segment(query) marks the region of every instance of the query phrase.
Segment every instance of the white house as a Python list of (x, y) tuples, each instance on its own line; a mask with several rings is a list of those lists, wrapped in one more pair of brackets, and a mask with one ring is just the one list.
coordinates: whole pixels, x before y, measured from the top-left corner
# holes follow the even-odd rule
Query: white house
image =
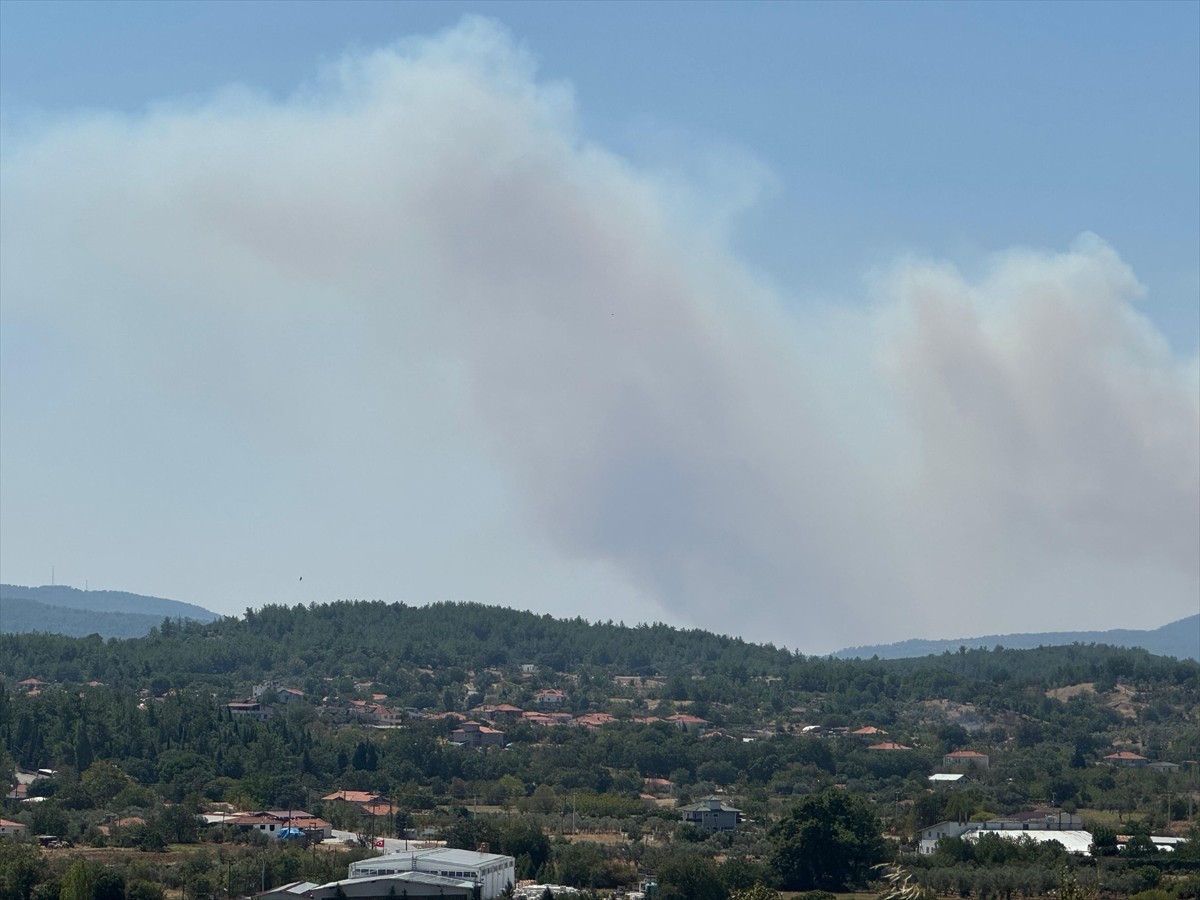
[(719, 797), (709, 796), (694, 804), (680, 808), (684, 822), (707, 831), (721, 831), (734, 830), (742, 819), (742, 811), (725, 803)]
[(566, 701), (566, 694), (562, 690), (556, 689), (548, 689), (537, 692), (535, 696), (535, 700), (540, 709), (558, 708), (564, 705)]
[(15, 837), (23, 835), (26, 832), (27, 826), (21, 823), (1, 818), (0, 819), (0, 837), (4, 837), (11, 836)]
[(918, 848), (921, 855), (930, 855), (934, 853), (938, 841), (945, 837), (960, 837), (970, 830), (982, 827), (983, 822), (961, 822), (943, 821), (921, 830)]
[(270, 839), (278, 839), (286, 833), (292, 833), (292, 829), (298, 829), (316, 840), (324, 840), (332, 837), (332, 824), (303, 810), (266, 810), (268, 811), (238, 812), (220, 818), (221, 823), (232, 827), (261, 833)]

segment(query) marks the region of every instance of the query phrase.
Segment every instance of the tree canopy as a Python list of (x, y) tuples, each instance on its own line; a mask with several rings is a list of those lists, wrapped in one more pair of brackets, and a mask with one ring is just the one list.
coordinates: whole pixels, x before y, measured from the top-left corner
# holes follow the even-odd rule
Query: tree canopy
[(771, 858), (771, 864), (784, 889), (841, 891), (866, 884), (872, 866), (884, 860), (885, 852), (878, 821), (863, 797), (837, 789), (829, 789), (822, 793), (805, 798), (780, 820), (770, 831), (774, 846)]

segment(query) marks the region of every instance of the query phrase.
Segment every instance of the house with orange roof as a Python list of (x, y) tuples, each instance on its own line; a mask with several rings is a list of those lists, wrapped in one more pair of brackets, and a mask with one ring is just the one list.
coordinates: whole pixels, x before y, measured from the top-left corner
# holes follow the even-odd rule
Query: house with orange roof
[(499, 704), (495, 705), (485, 704), (470, 711), (476, 716), (494, 721), (505, 721), (516, 722), (521, 716), (523, 711), (518, 707), (508, 704)]
[(973, 766), (983, 769), (989, 769), (990, 761), (989, 755), (970, 750), (957, 750), (943, 755), (943, 766), (950, 768), (967, 768)]
[(684, 713), (675, 713), (664, 720), (671, 723), (679, 730), (688, 733), (694, 733), (698, 734), (702, 733), (709, 727), (710, 723), (705, 719), (692, 715)]
[(1122, 751), (1107, 755), (1103, 759), (1108, 765), (1123, 767), (1142, 767), (1148, 765), (1149, 761), (1145, 756), (1129, 751)]
[(338, 790), (322, 797), (321, 800), (326, 802), (337, 801), (341, 801), (358, 804), (366, 804), (373, 803), (381, 799), (379, 795), (371, 792), (351, 790)]
[(467, 721), (462, 723), (460, 727), (452, 732), (450, 738), (452, 743), (470, 747), (505, 746), (505, 732), (471, 721)]
[(912, 747), (893, 741), (888, 741), (875, 744), (865, 748), (870, 751), (883, 752), (891, 752), (912, 750)]
[(0, 837), (19, 837), (25, 834), (27, 830), (27, 825), (2, 818), (0, 818)]
[(591, 730), (595, 730), (602, 726), (614, 723), (620, 720), (610, 714), (602, 713), (592, 713), (579, 716), (572, 720), (572, 724)]
[(535, 701), (540, 709), (556, 709), (564, 705), (567, 698), (564, 691), (557, 689), (547, 689), (536, 692)]
[(651, 795), (658, 796), (668, 796), (674, 792), (675, 785), (669, 779), (657, 777), (645, 777), (643, 780), (643, 787), (644, 791)]

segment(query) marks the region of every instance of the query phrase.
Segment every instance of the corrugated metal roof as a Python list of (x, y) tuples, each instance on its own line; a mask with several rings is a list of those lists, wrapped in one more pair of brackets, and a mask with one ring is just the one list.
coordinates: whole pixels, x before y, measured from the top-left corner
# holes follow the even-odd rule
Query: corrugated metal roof
[(1027, 838), (1036, 843), (1047, 843), (1051, 841), (1057, 841), (1069, 852), (1089, 855), (1093, 836), (1088, 832), (1080, 830), (1054, 830), (1048, 829), (1026, 830), (1011, 830), (981, 829), (970, 831), (962, 836), (966, 840), (975, 843), (984, 835), (995, 835), (1007, 840), (1019, 840)]
[(422, 884), (437, 886), (462, 888), (463, 887), (473, 888), (475, 884), (473, 880), (441, 876), (431, 873), (413, 871), (384, 875), (351, 877), (319, 886), (324, 889), (377, 882), (396, 882)]

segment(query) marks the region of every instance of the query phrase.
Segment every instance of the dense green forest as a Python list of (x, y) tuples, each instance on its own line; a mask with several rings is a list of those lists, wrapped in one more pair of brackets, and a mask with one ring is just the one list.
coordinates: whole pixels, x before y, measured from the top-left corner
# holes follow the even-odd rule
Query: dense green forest
[[(898, 858), (928, 889), (980, 896), (1043, 893), (1059, 886), (1064, 864), (1086, 882), (1115, 893), (1166, 892), (1153, 900), (1198, 896), (1200, 852), (1195, 833), (1200, 725), (1200, 664), (1097, 645), (956, 651), (920, 659), (859, 661), (812, 657), (700, 631), (564, 620), (482, 605), (345, 603), (308, 607), (268, 607), (206, 624), (165, 620), (146, 637), (124, 640), (37, 634), (0, 636), (0, 771), (56, 769), (28, 787), (43, 803), (6, 802), (3, 817), (83, 845), (151, 849), (184, 846), (206, 853), (185, 876), (176, 862), (158, 880), (128, 865), (111, 877), (150, 893), (189, 882), (245, 891), (255, 888), (242, 855), (258, 852), (259, 882), (344, 875), (344, 860), (279, 846), (256, 847), (248, 835), (201, 827), (194, 815), (223, 803), (240, 810), (303, 808), (349, 831), (394, 834), (411, 828), (472, 848), (483, 842), (517, 857), (520, 875), (599, 889), (635, 884), (639, 873), (656, 872), (666, 896), (696, 896), (697, 883), (718, 898), (759, 883), (794, 889), (839, 889), (864, 884), (874, 863)], [(1102, 869), (1048, 845), (947, 842), (933, 855), (914, 855), (921, 829), (941, 820), (978, 820), (1049, 806), (1077, 814), (1095, 834), (1170, 834), (1192, 839), (1171, 853), (1116, 854)], [(500, 704), (532, 711), (546, 689), (561, 690), (569, 715), (607, 714), (600, 725), (547, 727), (529, 720), (500, 722), (507, 746), (472, 750), (448, 741), (459, 719)], [(43, 852), (22, 860), (0, 847), (0, 897), (46, 896), (68, 876), (67, 856)], [(735, 800), (745, 820), (733, 833), (707, 834), (682, 823), (677, 808), (712, 793)], [(991, 764), (952, 788), (930, 786), (945, 754), (963, 748), (989, 755)], [(265, 684), (296, 688), (303, 700), (264, 706), (270, 717), (236, 716), (226, 704)], [(387, 801), (387, 817), (321, 798), (336, 789), (369, 791)], [(350, 714), (368, 704), (384, 704), (398, 715), (388, 728)], [(1118, 769), (1104, 759), (1120, 749), (1163, 766)], [(7, 893), (4, 879), (23, 865), (33, 874), (27, 890)], [(704, 720), (703, 734), (680, 729), (677, 712)], [(814, 848), (840, 864), (818, 869), (806, 863)], [(647, 778), (667, 785), (659, 802), (647, 797)], [(834, 838), (812, 823), (841, 822)], [(102, 828), (113, 819), (138, 821), (126, 828)], [(872, 750), (879, 739), (904, 749)], [(885, 736), (853, 735), (867, 725)], [(587, 835), (618, 835), (602, 844)]]

